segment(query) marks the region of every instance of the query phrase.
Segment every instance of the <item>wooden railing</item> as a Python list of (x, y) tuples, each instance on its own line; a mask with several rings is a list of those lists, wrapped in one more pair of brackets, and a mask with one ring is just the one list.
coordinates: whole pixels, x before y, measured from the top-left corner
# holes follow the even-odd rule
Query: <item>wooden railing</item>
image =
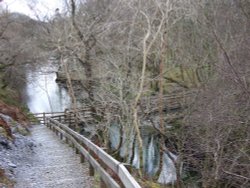
[[(54, 119), (54, 118), (58, 119), (60, 116), (53, 116), (51, 117), (46, 117), (45, 121), (44, 121), (47, 126), (51, 129), (63, 140), (68, 144), (70, 142), (75, 149), (77, 153), (81, 155), (81, 162), (88, 161), (89, 165), (89, 173), (92, 177), (94, 175), (95, 171), (99, 173), (101, 179), (100, 184), (101, 182), (100, 188), (118, 188), (122, 187), (129, 188), (140, 188), (140, 186), (128, 171), (122, 162), (121, 163), (113, 158), (109, 155), (102, 149), (93, 143), (88, 139), (73, 130), (66, 125)], [(61, 116), (61, 119), (65, 116)]]
[(63, 112), (52, 112), (34, 113), (34, 117), (29, 119), (32, 124), (40, 124), (45, 125), (45, 122), (46, 118), (51, 117), (53, 117), (53, 119), (65, 124), (69, 125), (70, 127), (75, 126), (80, 123), (80, 121), (72, 110), (67, 109)]
[[(93, 113), (91, 109), (91, 106), (84, 106), (83, 108), (71, 109), (67, 109), (63, 112), (38, 113), (34, 114), (35, 118), (30, 121), (33, 123), (39, 122), (42, 124), (46, 123), (45, 122), (45, 117), (53, 117), (53, 119), (57, 119), (58, 121), (63, 122), (66, 124), (70, 125), (70, 126), (79, 124), (79, 123), (83, 122), (85, 123), (89, 121), (93, 122), (96, 120), (92, 118), (93, 114)], [(196, 93), (194, 92), (187, 92), (185, 93), (180, 93), (172, 95), (167, 95), (162, 98), (163, 108), (163, 110), (168, 111), (174, 111), (183, 107), (184, 107), (190, 103), (194, 97)], [(140, 105), (141, 109), (138, 113), (148, 114), (153, 113), (157, 113), (159, 109), (159, 101), (158, 97), (145, 97), (141, 99)], [(101, 112), (95, 112), (96, 114), (93, 115), (99, 115), (98, 113), (100, 113), (105, 110), (106, 107), (100, 105), (94, 107), (99, 110)], [(118, 111), (119, 107), (115, 106), (112, 106), (112, 109), (114, 109)]]
[(33, 124), (40, 123), (38, 124), (43, 124), (44, 126), (46, 118), (47, 117), (53, 117), (54, 119), (61, 120), (59, 119), (63, 117), (65, 113), (63, 112), (44, 112), (42, 113), (36, 113), (32, 114), (35, 116), (32, 118), (30, 118), (30, 122)]
[[(63, 112), (40, 113), (34, 114), (35, 118), (31, 121), (34, 123), (40, 123), (46, 125), (55, 132), (62, 139), (67, 143), (71, 143), (75, 149), (77, 154), (78, 152), (81, 156), (81, 162), (88, 161), (89, 165), (89, 173), (92, 177), (94, 175), (95, 171), (99, 173), (101, 178), (101, 188), (118, 188), (122, 187), (129, 188), (140, 188), (140, 186), (131, 175), (126, 168), (125, 164), (121, 163), (110, 156), (104, 150), (93, 143), (88, 139), (75, 131), (75, 127), (81, 123), (86, 123), (93, 120), (90, 107), (86, 106), (85, 108), (75, 109), (67, 109)], [(166, 96), (163, 98), (163, 102), (167, 110), (173, 110), (185, 106), (191, 99), (192, 95), (188, 93), (178, 96)], [(141, 103), (141, 107), (144, 109), (144, 113), (148, 114), (154, 112), (158, 110), (158, 98), (152, 97), (148, 99), (142, 99)]]

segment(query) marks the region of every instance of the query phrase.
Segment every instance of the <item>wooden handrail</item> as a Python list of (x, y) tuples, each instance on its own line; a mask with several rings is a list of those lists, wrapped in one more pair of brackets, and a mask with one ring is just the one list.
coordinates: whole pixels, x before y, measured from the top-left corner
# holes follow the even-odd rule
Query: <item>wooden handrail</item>
[[(105, 185), (107, 185), (107, 187), (114, 188), (120, 188), (120, 187), (115, 181), (101, 166), (89, 153), (84, 147), (79, 144), (75, 138), (58, 127), (53, 127), (53, 124), (51, 128), (57, 131), (66, 138), (71, 141), (74, 146), (84, 157), (84, 159), (88, 160), (91, 166), (91, 168), (93, 168), (97, 171), (98, 171), (101, 177), (101, 181), (105, 182)], [(61, 138), (63, 137), (61, 136), (60, 136)]]
[(34, 113), (34, 115), (41, 115), (46, 114), (47, 116), (47, 114), (51, 115), (56, 114), (64, 114), (64, 112), (43, 112), (41, 113)]
[[(61, 136), (63, 136), (70, 140), (78, 150), (89, 162), (100, 174), (102, 178), (102, 179), (108, 187), (117, 187), (118, 184), (114, 181), (112, 177), (107, 174), (102, 166), (95, 160), (93, 155), (90, 155), (93, 153), (100, 160), (117, 175), (125, 188), (140, 188), (140, 186), (128, 171), (122, 163), (113, 158), (109, 155), (102, 149), (90, 141), (90, 140), (71, 129), (67, 126), (51, 118), (47, 118), (46, 122), (48, 126), (57, 131), (60, 132)], [(85, 148), (82, 146), (83, 144)]]
[[(122, 187), (129, 188), (140, 188), (140, 186), (128, 171), (124, 165), (124, 164), (120, 162), (113, 158), (102, 149), (90, 141), (90, 140), (71, 129), (71, 125), (75, 125), (73, 127), (77, 124), (82, 121), (76, 114), (81, 115), (82, 117), (87, 119), (93, 115), (93, 112), (87, 113), (91, 111), (90, 106), (86, 106), (83, 108), (79, 108), (75, 110), (67, 109), (63, 112), (50, 112), (38, 113), (34, 114), (35, 118), (35, 121), (39, 120), (41, 124), (45, 124), (53, 130), (60, 134), (61, 139), (65, 138), (66, 142), (70, 140), (77, 152), (81, 153), (81, 161), (88, 160), (90, 167), (90, 175), (93, 175), (93, 168), (100, 173), (102, 186), (100, 187), (107, 188), (119, 188), (121, 187), (111, 176), (105, 169), (107, 168), (113, 172), (119, 179)], [(166, 109), (172, 109), (179, 108), (185, 106), (185, 103), (189, 100), (193, 93), (184, 93), (180, 95), (172, 95), (164, 96), (163, 101)], [(153, 104), (157, 104), (158, 97), (151, 97), (149, 98), (142, 98), (141, 103), (142, 108), (144, 109), (144, 113), (154, 112), (158, 110)], [(150, 110), (146, 108), (150, 103)], [(66, 122), (70, 125), (68, 126), (62, 123), (62, 122), (67, 123)], [(100, 105), (99, 109), (105, 108)]]

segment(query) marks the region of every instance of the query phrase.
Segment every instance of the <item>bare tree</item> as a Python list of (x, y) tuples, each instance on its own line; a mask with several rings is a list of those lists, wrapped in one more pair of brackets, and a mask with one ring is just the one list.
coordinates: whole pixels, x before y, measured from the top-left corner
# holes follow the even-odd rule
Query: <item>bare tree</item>
[[(132, 155), (127, 149), (121, 160), (133, 162), (136, 144), (138, 144), (142, 170), (143, 140), (140, 129), (146, 118), (155, 120), (152, 124), (161, 136), (160, 144), (163, 152), (171, 158), (170, 151), (178, 153), (178, 160), (172, 159), (177, 171), (177, 186), (180, 187), (187, 182), (181, 180), (180, 170), (182, 161), (187, 174), (196, 174), (200, 184), (204, 187), (228, 186), (246, 186), (249, 179), (247, 165), (249, 136), (248, 132), (249, 126), (249, 77), (248, 53), (249, 45), (249, 13), (247, 8), (249, 5), (247, 1), (188, 1), (180, 0), (176, 1), (162, 0), (137, 1), (133, 0), (123, 1), (108, 0), (80, 1), (69, 0), (66, 12), (58, 14), (44, 28), (45, 37), (47, 41), (44, 46), (59, 56), (64, 63), (67, 58), (68, 68), (76, 61), (82, 67), (76, 72), (85, 77), (79, 77), (80, 86), (73, 82), (73, 74), (67, 74), (70, 92), (75, 104), (81, 92), (86, 91), (88, 95), (88, 101), (94, 108), (93, 113), (98, 121), (96, 127), (99, 131), (101, 139), (108, 146), (108, 134), (110, 126), (113, 122), (118, 122), (120, 129), (120, 141), (114, 153), (117, 154), (124, 146), (132, 150)], [(181, 118), (168, 121), (168, 117), (171, 112), (166, 110), (172, 101), (166, 104), (164, 100), (164, 95), (171, 93), (179, 100), (178, 96), (190, 91), (195, 93), (190, 101), (191, 105), (185, 106), (186, 112), (180, 111)], [(146, 101), (152, 101), (152, 98), (158, 98), (157, 105), (149, 103), (146, 110)], [(175, 142), (171, 149), (166, 147), (165, 140)], [(95, 104), (99, 104), (103, 108), (99, 110)], [(165, 128), (171, 123), (172, 129)]]

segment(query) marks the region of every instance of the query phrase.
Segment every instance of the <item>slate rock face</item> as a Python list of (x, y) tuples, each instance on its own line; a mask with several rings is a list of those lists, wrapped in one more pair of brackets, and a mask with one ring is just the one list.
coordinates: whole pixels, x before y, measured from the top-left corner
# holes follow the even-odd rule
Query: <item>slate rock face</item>
[(1, 136), (1, 131), (0, 133), (0, 150), (7, 149), (11, 149), (10, 142), (5, 136)]
[[(3, 135), (7, 135), (5, 136), (8, 137), (12, 139), (13, 137), (10, 125), (8, 125), (8, 124), (4, 119), (4, 118), (0, 116), (0, 126), (4, 131), (3, 130)], [(1, 130), (0, 134), (2, 132)], [(5, 134), (4, 132), (5, 130)]]
[(60, 65), (57, 72), (56, 73), (57, 77), (56, 81), (59, 82), (63, 82), (63, 83), (67, 81), (67, 76), (65, 68), (67, 67), (67, 70), (69, 75), (71, 79), (71, 81), (76, 82), (84, 80), (86, 80), (86, 78), (83, 73), (84, 72), (84, 68), (82, 67), (80, 63), (75, 60), (68, 60), (63, 63), (65, 64)]
[(27, 125), (28, 118), (25, 115), (19, 108), (12, 106), (10, 106), (6, 104), (1, 101), (0, 102), (0, 113), (10, 117), (14, 120), (25, 125)]
[(18, 108), (13, 106), (10, 106), (6, 104), (0, 100), (0, 135), (8, 137), (10, 139), (14, 139), (13, 134), (13, 133), (18, 132), (22, 134), (23, 135), (27, 135), (29, 134), (28, 123), (28, 119), (24, 113)]
[(29, 135), (30, 133), (29, 129), (26, 124), (22, 124), (18, 122), (15, 121), (15, 120), (8, 116), (0, 113), (0, 135), (12, 140), (12, 139), (16, 138), (12, 135), (15, 133), (21, 133), (19, 134), (26, 136), (24, 135)]

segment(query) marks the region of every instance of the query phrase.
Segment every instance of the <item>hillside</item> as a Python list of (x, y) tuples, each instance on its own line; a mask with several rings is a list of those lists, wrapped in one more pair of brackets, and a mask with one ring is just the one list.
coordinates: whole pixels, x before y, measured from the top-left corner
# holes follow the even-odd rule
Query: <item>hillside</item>
[[(0, 95), (5, 104), (13, 104), (13, 98), (22, 100), (23, 95), (17, 92), (12, 96), (13, 91), (20, 91), (27, 83), (25, 71), (46, 63), (46, 66), (58, 65), (57, 80), (66, 89), (71, 99), (72, 112), (77, 121), (76, 130), (83, 134), (87, 134), (87, 128), (91, 127), (95, 141), (101, 144), (110, 154), (115, 156), (123, 163), (129, 163), (133, 168), (134, 174), (143, 181), (152, 181), (157, 184), (172, 184), (176, 187), (208, 187), (229, 188), (250, 186), (250, 171), (249, 167), (250, 149), (250, 136), (249, 131), (250, 123), (250, 52), (250, 4), (249, 0), (223, 0), (205, 1), (195, 0), (191, 1), (181, 0), (172, 1), (160, 0), (130, 0), (126, 1), (108, 0), (77, 1), (69, 0), (63, 10), (56, 10), (55, 15), (43, 23), (35, 21), (22, 14), (2, 12), (0, 16)], [(172, 173), (168, 170), (169, 163), (172, 167)], [(5, 129), (10, 136), (9, 128)]]
[(24, 155), (24, 153), (30, 151), (29, 146), (31, 141), (24, 136), (29, 134), (29, 123), (27, 114), (28, 112), (23, 103), (22, 104), (21, 90), (25, 85), (25, 80), (23, 80), (24, 74), (23, 69), (28, 63), (34, 59), (34, 55), (31, 53), (32, 45), (31, 39), (34, 37), (37, 30), (37, 22), (22, 14), (16, 13), (1, 13), (0, 18), (0, 156), (1, 160), (0, 163), (0, 187), (12, 187), (15, 180), (14, 174), (14, 170), (19, 162), (21, 162), (20, 158)]

